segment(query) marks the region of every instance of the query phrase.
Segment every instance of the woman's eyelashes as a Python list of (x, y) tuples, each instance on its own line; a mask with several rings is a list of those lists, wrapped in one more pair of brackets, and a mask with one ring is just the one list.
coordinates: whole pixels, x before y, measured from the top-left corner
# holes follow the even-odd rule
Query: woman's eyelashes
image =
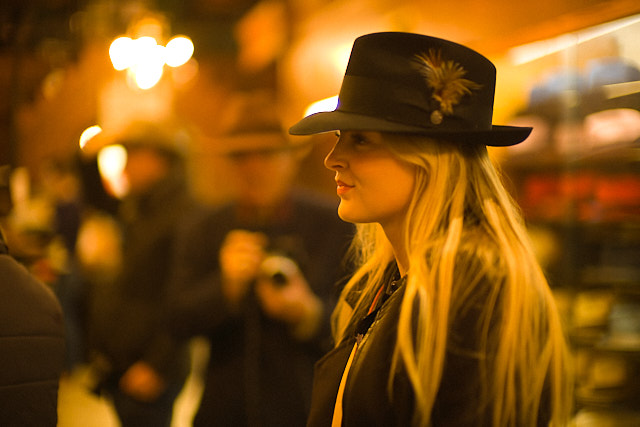
[(349, 137), (349, 142), (355, 147), (362, 147), (368, 145), (370, 141), (366, 137), (366, 136), (360, 133), (351, 133)]

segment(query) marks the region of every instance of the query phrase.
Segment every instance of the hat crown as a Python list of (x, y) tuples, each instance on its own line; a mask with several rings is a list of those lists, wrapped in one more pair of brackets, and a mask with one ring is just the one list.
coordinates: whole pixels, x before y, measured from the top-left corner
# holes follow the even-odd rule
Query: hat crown
[(359, 37), (355, 41), (340, 92), (338, 110), (377, 116), (408, 125), (437, 130), (491, 130), (496, 70), (492, 63), (482, 55), (464, 46), (442, 39), (412, 33), (375, 33)]

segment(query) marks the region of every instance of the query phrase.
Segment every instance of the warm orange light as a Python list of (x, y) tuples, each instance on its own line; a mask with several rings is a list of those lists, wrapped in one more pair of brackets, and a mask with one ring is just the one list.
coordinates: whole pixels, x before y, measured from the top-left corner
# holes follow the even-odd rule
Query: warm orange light
[(79, 141), (79, 145), (81, 149), (85, 149), (84, 148), (88, 141), (97, 135), (101, 132), (102, 132), (102, 128), (98, 125), (93, 125), (84, 130), (81, 135)]
[(165, 50), (165, 58), (164, 60), (167, 65), (171, 67), (178, 67), (188, 62), (193, 54), (194, 50), (193, 42), (187, 36), (176, 36), (167, 43)]
[(351, 43), (343, 43), (333, 48), (330, 54), (331, 63), (338, 74), (342, 74), (346, 68), (350, 57), (352, 45)]
[(588, 29), (577, 32), (564, 34), (550, 39), (542, 40), (519, 46), (510, 49), (509, 54), (511, 61), (514, 65), (521, 65), (564, 50), (582, 43), (629, 26), (634, 25), (640, 22), (640, 15), (635, 15), (611, 22), (595, 26)]
[(305, 117), (312, 114), (319, 112), (328, 111), (333, 111), (337, 107), (338, 97), (337, 95), (331, 97), (320, 100), (313, 103), (306, 108), (304, 115)]
[(135, 61), (134, 52), (135, 54), (134, 45), (134, 41), (128, 37), (118, 37), (111, 43), (109, 51), (110, 58), (115, 69), (120, 71), (129, 68)]
[(100, 150), (97, 157), (98, 167), (101, 177), (107, 182), (109, 187), (113, 192), (115, 196), (121, 198), (128, 192), (128, 186), (124, 177), (123, 173), (127, 160), (127, 153), (125, 148), (121, 145), (109, 145)]
[(172, 68), (171, 71), (172, 79), (175, 84), (179, 86), (183, 86), (187, 84), (194, 79), (197, 74), (199, 69), (199, 65), (197, 61), (193, 58), (192, 58), (183, 65), (179, 67)]
[(135, 53), (136, 59), (135, 63), (128, 68), (128, 72), (137, 86), (142, 89), (149, 89), (156, 85), (162, 76), (165, 59), (165, 48), (157, 44), (156, 40), (150, 37), (141, 37), (135, 41)]
[(123, 36), (115, 39), (110, 46), (109, 53), (114, 68), (119, 71), (126, 70), (129, 77), (128, 81), (141, 89), (149, 89), (155, 86), (162, 77), (165, 64), (172, 67), (179, 67), (188, 62), (194, 53), (194, 46), (191, 40), (185, 36), (177, 36), (171, 39), (166, 47), (158, 44), (155, 38), (148, 36), (144, 36), (134, 39)]

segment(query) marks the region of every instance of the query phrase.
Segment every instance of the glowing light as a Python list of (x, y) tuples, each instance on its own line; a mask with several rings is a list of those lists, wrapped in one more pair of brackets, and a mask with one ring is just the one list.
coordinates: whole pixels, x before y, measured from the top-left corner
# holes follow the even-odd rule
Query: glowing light
[(554, 38), (539, 41), (515, 47), (509, 50), (509, 55), (513, 64), (520, 65), (539, 59), (545, 56), (560, 52), (576, 45), (599, 37), (640, 22), (640, 15), (636, 15), (608, 23), (596, 26), (590, 28), (579, 32), (564, 34)]
[(149, 89), (156, 85), (162, 77), (164, 65), (172, 67), (180, 67), (189, 61), (194, 51), (194, 46), (191, 40), (185, 36), (176, 36), (169, 41), (166, 47), (158, 44), (155, 38), (145, 35), (134, 40), (125, 36), (116, 38), (112, 43), (109, 52), (112, 63), (115, 69), (120, 71), (127, 70), (129, 81), (142, 89)]
[(178, 67), (188, 62), (194, 51), (194, 46), (191, 40), (185, 36), (176, 36), (169, 41), (166, 46), (166, 56), (165, 61), (168, 66), (173, 67)]
[(338, 99), (338, 95), (320, 100), (313, 103), (305, 110), (304, 115), (305, 117), (312, 114), (319, 112), (328, 111), (333, 111), (337, 107)]
[(134, 40), (133, 52), (136, 56), (136, 64), (143, 60), (145, 56), (149, 56), (153, 54), (147, 52), (150, 52), (154, 50), (158, 44), (156, 40), (152, 37), (144, 36)]
[(141, 64), (133, 68), (129, 69), (129, 74), (133, 82), (141, 89), (146, 90), (151, 88), (157, 84), (160, 80), (162, 76), (163, 71), (162, 67), (157, 67), (150, 64)]
[(123, 173), (127, 160), (127, 153), (125, 148), (121, 145), (110, 145), (101, 149), (97, 156), (98, 168), (101, 176), (108, 184), (110, 188), (117, 197), (121, 197), (125, 195), (128, 189), (126, 181), (124, 178)]
[(149, 89), (157, 84), (163, 74), (164, 58), (164, 47), (156, 43), (155, 39), (148, 37), (142, 37), (136, 41), (137, 60), (135, 64), (128, 69), (133, 74), (134, 80), (138, 87), (142, 89)]
[(344, 71), (348, 63), (350, 57), (352, 45), (349, 43), (343, 43), (333, 49), (330, 55), (330, 61), (336, 70), (340, 73)]
[(81, 135), (79, 141), (79, 145), (81, 149), (83, 149), (89, 140), (96, 136), (97, 135), (101, 132), (102, 132), (102, 128), (98, 125), (93, 125), (84, 130)]
[(111, 44), (109, 50), (110, 58), (114, 68), (119, 71), (130, 67), (134, 63), (135, 59), (134, 52), (135, 54), (134, 41), (128, 37), (117, 37)]

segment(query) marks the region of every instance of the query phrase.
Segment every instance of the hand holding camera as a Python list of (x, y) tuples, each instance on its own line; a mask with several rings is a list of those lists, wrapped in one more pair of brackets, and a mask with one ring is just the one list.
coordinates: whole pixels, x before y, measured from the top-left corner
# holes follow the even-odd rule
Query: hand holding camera
[(261, 265), (259, 278), (256, 284), (256, 293), (264, 311), (268, 316), (285, 322), (292, 326), (296, 335), (305, 336), (314, 332), (322, 312), (322, 304), (317, 296), (313, 292), (295, 262), (289, 258), (279, 255), (270, 255), (265, 258)]
[(255, 293), (264, 314), (272, 318), (285, 322), (291, 326), (294, 334), (301, 339), (305, 339), (315, 332), (322, 316), (322, 303), (311, 289), (295, 261), (281, 254), (267, 252), (268, 240), (264, 234), (242, 230), (233, 230), (227, 235), (220, 251), (220, 262), (222, 277), (222, 291), (232, 307), (237, 307), (255, 283)]
[(264, 234), (242, 230), (233, 230), (227, 234), (220, 251), (220, 263), (222, 278), (222, 292), (231, 305), (238, 305), (245, 296), (249, 290), (250, 286), (259, 275), (260, 266), (265, 256), (265, 247), (267, 243), (267, 239)]

